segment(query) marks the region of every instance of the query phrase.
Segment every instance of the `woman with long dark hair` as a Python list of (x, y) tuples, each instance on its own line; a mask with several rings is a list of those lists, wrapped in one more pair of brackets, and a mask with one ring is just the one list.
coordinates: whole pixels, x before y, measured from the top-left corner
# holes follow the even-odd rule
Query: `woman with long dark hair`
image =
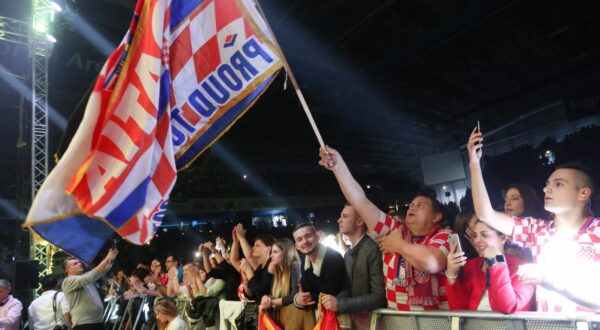
[(272, 248), (271, 261), (269, 265), (269, 272), (273, 274), (273, 278), (270, 295), (264, 295), (261, 300), (260, 309), (263, 312), (271, 312), (274, 321), (286, 330), (304, 330), (313, 329), (315, 325), (314, 315), (312, 311), (297, 308), (293, 304), (294, 295), (298, 292), (298, 284), (300, 280), (300, 260), (293, 242), (289, 239), (282, 239), (276, 241)]
[(511, 216), (522, 217), (547, 218), (547, 213), (544, 209), (542, 201), (533, 188), (526, 184), (518, 183), (507, 185), (504, 195), (504, 213)]

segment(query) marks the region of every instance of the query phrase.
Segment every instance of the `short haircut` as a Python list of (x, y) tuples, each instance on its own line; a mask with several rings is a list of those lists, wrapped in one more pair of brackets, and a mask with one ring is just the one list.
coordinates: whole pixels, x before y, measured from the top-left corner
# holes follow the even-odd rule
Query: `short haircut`
[(4, 279), (0, 279), (0, 288), (11, 288), (11, 282), (8, 280)]
[(40, 280), (41, 287), (43, 291), (53, 290), (58, 288), (58, 278), (54, 275), (45, 275), (47, 276), (43, 276)]
[(258, 240), (259, 240), (265, 245), (270, 247), (271, 246), (275, 243), (276, 240), (272, 235), (268, 234), (260, 234), (255, 237), (255, 241)]
[(135, 277), (136, 277), (142, 281), (144, 281), (145, 278), (150, 275), (150, 273), (147, 269), (143, 268), (136, 268), (132, 273), (131, 275)]
[(591, 191), (591, 195), (593, 195), (595, 191), (595, 183), (589, 167), (582, 163), (578, 162), (567, 162), (556, 167), (555, 170), (562, 169), (568, 169), (576, 171), (579, 174), (577, 180), (576, 179), (577, 188), (589, 188)]
[(312, 223), (308, 222), (303, 222), (305, 223), (300, 223), (295, 226), (294, 229), (292, 233), (294, 233), (300, 229), (304, 228), (305, 227), (309, 227), (313, 230), (312, 231), (316, 233), (316, 230)]
[(78, 258), (74, 257), (73, 257), (72, 256), (67, 258), (63, 261), (63, 269), (66, 273), (67, 269), (68, 265), (69, 267), (69, 261), (74, 260), (78, 260)]
[(413, 200), (418, 197), (423, 197), (431, 201), (432, 207), (434, 212), (444, 214), (444, 211), (442, 206), (440, 203), (435, 197), (430, 194), (426, 192), (418, 192), (413, 198)]

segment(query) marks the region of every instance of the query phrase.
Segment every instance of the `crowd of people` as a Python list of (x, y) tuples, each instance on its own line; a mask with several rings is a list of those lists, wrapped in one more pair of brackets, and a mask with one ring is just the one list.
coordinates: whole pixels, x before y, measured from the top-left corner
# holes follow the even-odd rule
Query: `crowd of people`
[[(468, 141), (473, 210), (464, 209), (453, 219), (445, 219), (441, 204), (429, 194), (418, 194), (410, 203), (406, 214), (388, 214), (371, 202), (348, 168), (339, 152), (328, 146), (320, 149), (320, 164), (333, 173), (347, 202), (341, 210), (338, 222), (343, 253), (327, 246), (311, 222), (298, 224), (290, 237), (274, 237), (266, 233), (258, 234), (251, 243), (242, 224), (234, 225), (229, 236), (199, 243), (197, 259), (185, 263), (172, 254), (163, 261), (155, 258), (149, 265), (141, 264), (129, 275), (117, 270), (108, 282), (107, 297), (123, 304), (139, 298), (150, 299), (152, 308), (147, 322), (155, 322), (159, 329), (218, 328), (254, 328), (259, 314), (268, 315), (282, 329), (314, 329), (320, 308), (336, 313), (343, 328), (369, 329), (370, 315), (374, 309), (385, 308), (407, 311), (440, 309), (493, 311), (507, 314), (522, 311), (567, 312), (600, 310), (600, 220), (591, 212), (591, 202), (595, 187), (591, 174), (584, 166), (574, 163), (558, 166), (545, 183), (543, 203), (534, 189), (524, 184), (506, 184), (504, 210), (494, 210), (487, 192), (480, 164), (484, 136), (474, 128)], [(66, 275), (59, 293), (57, 277), (49, 276), (41, 279), (43, 294), (28, 307), (29, 329), (53, 329), (57, 326), (76, 329), (103, 329), (106, 321), (103, 317), (104, 305), (95, 283), (110, 270), (119, 251), (112, 247), (106, 257), (92, 270), (85, 272), (81, 259), (67, 258), (63, 264)], [(10, 282), (0, 279), (0, 329), (17, 329), (21, 317), (22, 304), (10, 295)]]

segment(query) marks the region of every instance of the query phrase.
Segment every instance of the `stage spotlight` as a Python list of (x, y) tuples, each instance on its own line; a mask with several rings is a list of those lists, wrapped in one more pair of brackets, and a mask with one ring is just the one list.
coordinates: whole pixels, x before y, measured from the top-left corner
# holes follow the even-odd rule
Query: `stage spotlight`
[(35, 33), (36, 32), (41, 34), (49, 32), (48, 31), (48, 24), (44, 22), (36, 22), (34, 26)]
[(50, 34), (46, 34), (46, 38), (49, 42), (54, 43), (58, 42), (57, 41), (55, 37), (54, 37)]
[(51, 8), (56, 12), (62, 12), (62, 8), (57, 2), (53, 1), (50, 4)]

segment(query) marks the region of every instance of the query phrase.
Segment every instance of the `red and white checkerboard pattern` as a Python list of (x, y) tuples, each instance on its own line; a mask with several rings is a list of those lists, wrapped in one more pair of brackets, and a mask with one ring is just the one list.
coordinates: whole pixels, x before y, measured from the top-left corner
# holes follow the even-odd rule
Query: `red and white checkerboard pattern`
[[(408, 304), (408, 297), (407, 288), (402, 286), (396, 285), (397, 270), (399, 254), (391, 253), (387, 253), (383, 255), (383, 267), (384, 279), (386, 290), (386, 296), (388, 304), (388, 308), (399, 310), (427, 310), (448, 309), (447, 301), (444, 283), (445, 279), (443, 273), (432, 275), (432, 281), (437, 282), (438, 294), (441, 305), (417, 306)], [(397, 220), (382, 212), (379, 222), (375, 226), (374, 231), (378, 236), (385, 235), (397, 229), (402, 225)], [(449, 251), (448, 235), (451, 233), (446, 230), (442, 230), (431, 238), (427, 245), (432, 247), (439, 248), (446, 255)]]
[[(583, 273), (592, 267), (600, 268), (600, 218), (588, 218), (581, 229), (575, 235), (567, 236), (559, 234), (553, 221), (546, 221), (530, 217), (524, 218), (514, 217), (513, 241), (523, 246), (531, 249), (534, 262), (553, 274), (560, 273), (564, 269), (572, 269), (571, 273), (565, 273), (565, 283), (571, 283), (578, 280), (573, 276), (579, 267)], [(589, 311), (556, 293), (539, 286), (536, 293), (538, 311), (556, 312)]]
[[(233, 54), (240, 51), (241, 45), (250, 37), (259, 38), (234, 1), (226, 0), (214, 0), (204, 2), (200, 8), (179, 24), (170, 35), (169, 65), (173, 79), (172, 83), (170, 107), (180, 109), (182, 117), (195, 128), (195, 132), (200, 131), (208, 121), (192, 109), (188, 101), (189, 96), (199, 85), (203, 81), (223, 63), (228, 63)], [(255, 81), (253, 80), (247, 81), (242, 79), (243, 87), (238, 91), (230, 91), (232, 101)], [(236, 35), (234, 46), (225, 47), (227, 36)], [(256, 67), (259, 74), (268, 70), (274, 64)], [(183, 134), (188, 134), (188, 138), (193, 134), (183, 130)], [(176, 155), (180, 147), (175, 146)], [(274, 53), (272, 58), (278, 58)], [(223, 108), (227, 105), (218, 105)]]

